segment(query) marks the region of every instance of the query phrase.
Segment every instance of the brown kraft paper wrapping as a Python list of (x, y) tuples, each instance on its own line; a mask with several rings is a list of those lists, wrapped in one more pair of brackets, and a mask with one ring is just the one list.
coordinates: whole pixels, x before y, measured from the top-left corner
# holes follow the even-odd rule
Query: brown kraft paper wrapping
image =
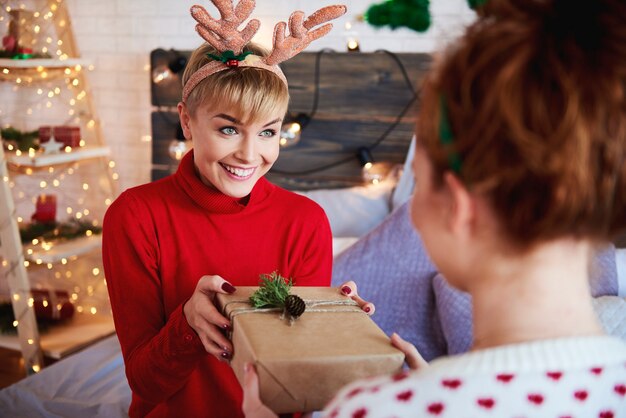
[[(343, 386), (358, 379), (385, 374), (390, 374), (400, 371), (404, 360), (404, 354), (393, 347), (389, 339), (373, 320), (354, 305), (325, 305), (309, 306), (313, 301), (337, 301), (350, 304), (351, 299), (341, 294), (338, 288), (320, 287), (292, 287), (290, 293), (299, 295), (308, 304), (305, 312), (290, 327), (288, 319), (280, 319), (282, 312), (240, 312), (253, 309), (247, 300), (258, 287), (238, 287), (236, 292), (230, 295), (217, 294), (218, 303), (226, 317), (231, 318), (234, 353), (230, 363), (240, 383), (243, 383), (243, 363), (249, 362), (255, 365), (260, 381), (260, 393), (262, 401), (276, 413), (301, 412), (321, 410)], [(322, 309), (326, 312), (314, 312)]]

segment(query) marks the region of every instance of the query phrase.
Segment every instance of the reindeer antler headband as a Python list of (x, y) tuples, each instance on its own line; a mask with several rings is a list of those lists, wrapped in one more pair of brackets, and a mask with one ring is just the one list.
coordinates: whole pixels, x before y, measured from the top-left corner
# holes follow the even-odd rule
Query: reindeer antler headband
[(237, 29), (251, 14), (255, 6), (255, 0), (240, 0), (235, 8), (232, 0), (211, 0), (220, 12), (221, 19), (213, 19), (201, 5), (195, 5), (191, 7), (191, 15), (198, 22), (196, 29), (200, 36), (216, 49), (220, 54), (219, 56), (209, 55), (215, 60), (206, 64), (192, 75), (184, 87), (182, 101), (185, 102), (193, 89), (204, 79), (210, 75), (233, 67), (248, 66), (262, 68), (278, 75), (287, 86), (286, 79), (278, 64), (298, 54), (313, 41), (327, 34), (332, 28), (332, 24), (328, 23), (316, 29), (313, 27), (337, 18), (345, 13), (347, 9), (342, 5), (328, 6), (318, 10), (305, 19), (303, 11), (294, 11), (289, 18), (289, 36), (285, 32), (287, 24), (281, 21), (275, 25), (273, 39), (273, 49), (267, 57), (259, 57), (242, 52), (244, 47), (256, 33), (261, 25), (257, 19), (250, 20), (241, 32)]

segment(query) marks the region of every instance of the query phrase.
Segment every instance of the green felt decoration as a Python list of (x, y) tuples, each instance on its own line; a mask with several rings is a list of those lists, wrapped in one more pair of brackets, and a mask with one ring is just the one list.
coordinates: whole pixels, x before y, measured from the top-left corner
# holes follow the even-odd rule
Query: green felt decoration
[[(431, 21), (431, 15), (429, 9), (430, 0), (386, 0), (384, 2), (372, 5), (367, 10), (364, 15), (364, 20), (373, 26), (378, 27), (388, 26), (392, 29), (404, 27), (420, 32), (424, 32), (430, 27)], [(488, 0), (467, 0), (470, 8), (475, 10), (485, 4)]]
[(364, 15), (365, 20), (372, 25), (378, 27), (388, 26), (394, 29), (401, 27), (406, 27), (419, 32), (424, 32), (430, 27), (431, 19), (429, 9), (429, 0), (389, 0), (382, 3), (371, 5)]

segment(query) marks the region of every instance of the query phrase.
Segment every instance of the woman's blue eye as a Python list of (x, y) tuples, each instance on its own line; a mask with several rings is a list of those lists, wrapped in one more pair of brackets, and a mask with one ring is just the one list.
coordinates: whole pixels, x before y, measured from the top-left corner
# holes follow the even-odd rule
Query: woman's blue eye
[(265, 130), (260, 133), (260, 136), (267, 137), (272, 137), (276, 135), (276, 131), (272, 129), (267, 129), (269, 130)]
[(220, 131), (221, 132), (226, 135), (233, 135), (237, 134), (237, 130), (235, 128), (231, 127), (223, 127), (225, 128), (221, 128)]

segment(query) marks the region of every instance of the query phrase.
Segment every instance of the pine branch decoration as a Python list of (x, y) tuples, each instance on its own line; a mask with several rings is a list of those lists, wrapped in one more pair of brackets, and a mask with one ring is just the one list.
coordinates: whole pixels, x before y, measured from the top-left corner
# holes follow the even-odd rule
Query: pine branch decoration
[(284, 307), (284, 303), (285, 299), (288, 295), (292, 285), (291, 279), (288, 280), (281, 276), (276, 271), (269, 274), (264, 274), (260, 275), (260, 287), (250, 297), (251, 304), (256, 308)]
[(275, 271), (269, 274), (262, 274), (260, 277), (260, 284), (259, 289), (254, 292), (250, 297), (250, 303), (256, 308), (281, 308), (293, 319), (298, 318), (304, 311), (306, 306), (304, 301), (298, 295), (290, 295), (289, 292), (292, 286), (292, 280), (283, 277)]

